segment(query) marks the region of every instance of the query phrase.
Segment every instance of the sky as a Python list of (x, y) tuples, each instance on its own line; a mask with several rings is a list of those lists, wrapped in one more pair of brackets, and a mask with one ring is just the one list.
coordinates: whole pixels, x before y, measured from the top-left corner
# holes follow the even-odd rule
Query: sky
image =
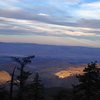
[(80, 46), (99, 47), (100, 47), (100, 0), (0, 0), (0, 42), (14, 42), (33, 43), (44, 44), (59, 45), (63, 45)]

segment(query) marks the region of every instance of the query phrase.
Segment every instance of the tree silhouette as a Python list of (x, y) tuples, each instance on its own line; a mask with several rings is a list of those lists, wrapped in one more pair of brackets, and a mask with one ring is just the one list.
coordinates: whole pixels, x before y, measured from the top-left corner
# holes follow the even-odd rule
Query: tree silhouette
[(18, 70), (20, 71), (20, 75), (16, 78), (19, 80), (19, 88), (18, 99), (21, 100), (22, 100), (23, 95), (23, 91), (25, 83), (27, 79), (31, 74), (29, 71), (25, 71), (25, 66), (30, 63), (32, 62), (32, 58), (36, 57), (34, 56), (30, 56), (26, 57), (13, 57), (11, 58), (21, 66), (17, 68), (19, 69)]
[(14, 76), (16, 68), (15, 66), (11, 75), (10, 88), (10, 93), (9, 100), (13, 100), (13, 90), (14, 80)]
[(41, 81), (38, 73), (36, 73), (33, 81), (30, 88), (31, 90), (31, 95), (30, 98), (31, 96), (33, 100), (44, 100), (44, 87)]
[(100, 68), (98, 68), (96, 62), (92, 62), (89, 64), (88, 65), (83, 71), (84, 73), (82, 75), (78, 75), (76, 76), (79, 81), (79, 84), (75, 86), (74, 87), (74, 93), (75, 93), (79, 96), (81, 93), (81, 98), (85, 96), (86, 100), (91, 100), (91, 97), (97, 93), (98, 89), (97, 90), (98, 86), (98, 82), (100, 82)]

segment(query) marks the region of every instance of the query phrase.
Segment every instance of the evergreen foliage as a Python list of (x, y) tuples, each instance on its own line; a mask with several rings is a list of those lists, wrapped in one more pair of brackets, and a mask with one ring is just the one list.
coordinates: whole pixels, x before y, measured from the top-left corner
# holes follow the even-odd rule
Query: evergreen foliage
[(79, 81), (79, 84), (75, 86), (73, 86), (74, 88), (74, 95), (76, 95), (76, 99), (75, 100), (79, 98), (79, 100), (80, 100), (80, 98), (84, 100), (84, 99), (89, 100), (93, 100), (90, 98), (94, 98), (92, 97), (96, 95), (99, 93), (100, 89), (99, 86), (100, 88), (100, 83), (99, 85), (100, 81), (100, 68), (98, 68), (96, 62), (92, 62), (89, 64), (88, 65), (83, 71), (83, 74), (79, 75), (76, 76)]
[(25, 85), (26, 81), (31, 74), (29, 71), (25, 71), (25, 69), (26, 65), (31, 63), (32, 62), (32, 58), (36, 57), (34, 56), (30, 56), (26, 57), (13, 57), (11, 58), (21, 66), (19, 67), (18, 68), (19, 72), (20, 70), (20, 75), (17, 76), (17, 78), (19, 81), (19, 89), (18, 96), (18, 100), (22, 100), (23, 96), (23, 92)]
[(44, 87), (40, 78), (40, 77), (38, 73), (36, 73), (32, 83), (30, 86), (30, 97), (32, 97), (32, 100), (44, 100), (45, 99), (44, 96)]

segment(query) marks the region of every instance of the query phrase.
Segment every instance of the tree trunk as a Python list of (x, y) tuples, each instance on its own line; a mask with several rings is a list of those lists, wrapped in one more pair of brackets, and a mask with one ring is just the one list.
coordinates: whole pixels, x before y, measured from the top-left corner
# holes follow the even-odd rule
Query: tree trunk
[(23, 77), (23, 73), (24, 65), (25, 64), (21, 65), (20, 76), (20, 82), (19, 91), (19, 95), (18, 100), (22, 100), (23, 96), (23, 84), (24, 86)]
[(9, 100), (13, 100), (13, 86), (14, 80), (14, 76), (16, 68), (17, 67), (14, 67), (13, 72), (11, 76), (11, 80), (10, 87), (10, 93)]

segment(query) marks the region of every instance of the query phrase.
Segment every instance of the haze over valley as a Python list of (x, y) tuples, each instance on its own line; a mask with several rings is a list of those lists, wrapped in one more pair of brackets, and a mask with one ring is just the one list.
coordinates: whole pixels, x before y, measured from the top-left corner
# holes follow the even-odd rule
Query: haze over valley
[(60, 86), (63, 84), (64, 87), (66, 83), (69, 87), (71, 82), (72, 83), (78, 82), (74, 79), (73, 75), (74, 76), (77, 74), (81, 74), (83, 69), (87, 64), (88, 63), (92, 61), (97, 61), (97, 59), (99, 64), (100, 62), (100, 52), (99, 54), (100, 48), (85, 47), (77, 46), (63, 46), (45, 45), (36, 44), (24, 43), (0, 43), (0, 70), (2, 71), (4, 70), (8, 72), (9, 74), (12, 71), (15, 65), (16, 64), (12, 61), (11, 57), (21, 57), (31, 55), (35, 55), (35, 57), (32, 61), (32, 64), (28, 65), (27, 68), (29, 70), (34, 73), (37, 72), (39, 72), (40, 73), (42, 78), (47, 85), (48, 87), (51, 83), (51, 86)]

